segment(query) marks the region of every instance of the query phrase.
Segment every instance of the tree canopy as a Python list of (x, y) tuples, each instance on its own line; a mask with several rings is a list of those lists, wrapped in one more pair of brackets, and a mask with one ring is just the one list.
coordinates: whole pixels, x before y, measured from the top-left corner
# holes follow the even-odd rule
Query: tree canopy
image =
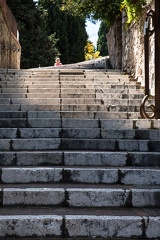
[(120, 16), (122, 9), (125, 9), (127, 13), (128, 19), (131, 21), (137, 17), (141, 10), (143, 6), (144, 5), (145, 5), (147, 1), (145, 0), (94, 0), (63, 0), (62, 10), (67, 10), (73, 14), (77, 15), (85, 16), (89, 18), (98, 19), (104, 20), (108, 25), (112, 25), (114, 23), (118, 16)]
[[(147, 0), (73, 0), (37, 0), (36, 4), (34, 0), (6, 0), (17, 21), (20, 34), (20, 43), (22, 48), (21, 61), (21, 68), (26, 68), (42, 66), (54, 65), (54, 60), (57, 56), (61, 56), (62, 63), (72, 63), (82, 61), (85, 59), (84, 53), (84, 49), (87, 44), (87, 33), (85, 27), (85, 22), (87, 18), (93, 20), (103, 20), (103, 24), (108, 26), (112, 25), (121, 14), (122, 9), (125, 9), (128, 17), (128, 24), (140, 15), (142, 7), (146, 4)], [(102, 36), (98, 43), (102, 46)], [(105, 30), (101, 29), (101, 34)]]
[(56, 47), (56, 43), (57, 41), (54, 33), (46, 36), (46, 32), (43, 26), (43, 23), (42, 14), (37, 8), (33, 0), (7, 0), (7, 4), (11, 10), (15, 17), (18, 25), (18, 29), (20, 33), (19, 35), (20, 39), (19, 39), (21, 46), (22, 51), (21, 54), (21, 68), (29, 68), (38, 67), (39, 65), (44, 66), (48, 66), (52, 64), (53, 66), (54, 62), (54, 59), (57, 55), (59, 52), (57, 48)]
[(20, 39), (19, 39), (21, 46), (22, 51), (21, 54), (21, 68), (31, 68), (41, 66), (41, 67), (48, 66), (53, 66), (56, 57), (60, 56), (63, 64), (72, 63), (82, 61), (85, 59), (84, 52), (84, 48), (86, 45), (88, 36), (85, 27), (85, 18), (78, 16), (72, 16), (69, 12), (65, 12), (61, 10), (62, 3), (61, 0), (39, 0), (36, 2), (33, 0), (7, 0), (7, 3), (17, 21)]
[(100, 53), (101, 56), (107, 56), (108, 54), (108, 48), (106, 34), (108, 33), (109, 29), (109, 28), (105, 22), (103, 21), (101, 21), (100, 27), (98, 32), (98, 36), (97, 49)]
[(59, 50), (61, 60), (63, 64), (69, 63), (73, 63), (77, 62), (84, 61), (84, 48), (87, 43), (87, 40), (88, 36), (85, 27), (85, 18), (80, 16), (72, 16), (69, 12), (63, 11), (62, 12), (61, 7), (62, 1), (60, 0), (39, 0), (38, 3), (38, 8), (42, 10), (44, 14), (43, 15), (43, 22), (45, 23), (45, 27), (47, 31), (47, 34), (50, 35), (51, 33), (55, 33), (55, 36), (58, 40), (56, 45), (58, 50)]
[(73, 14), (75, 15), (79, 14), (77, 15), (85, 16), (85, 17), (97, 20), (99, 19), (107, 21), (108, 23), (112, 23), (115, 19), (115, 16), (118, 16), (120, 12), (120, 5), (122, 1), (120, 0), (87, 0), (83, 1), (79, 0), (63, 0), (62, 10), (67, 10)]

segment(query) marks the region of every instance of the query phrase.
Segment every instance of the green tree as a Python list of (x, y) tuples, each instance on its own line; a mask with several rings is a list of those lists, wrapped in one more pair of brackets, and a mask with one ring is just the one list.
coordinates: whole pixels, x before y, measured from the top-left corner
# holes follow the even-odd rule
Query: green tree
[(72, 16), (69, 12), (63, 11), (62, 12), (61, 7), (62, 1), (60, 0), (54, 1), (56, 0), (39, 0), (38, 3), (38, 8), (42, 10), (44, 12), (43, 16), (45, 17), (44, 20), (47, 31), (49, 35), (54, 33), (55, 35), (58, 40), (56, 45), (60, 53), (60, 57), (63, 64), (79, 62), (84, 60), (84, 48), (86, 44), (88, 36), (87, 35), (85, 27), (85, 20), (83, 16), (83, 18), (78, 16)]
[(100, 27), (98, 32), (98, 36), (97, 49), (100, 53), (101, 56), (107, 56), (108, 54), (108, 48), (106, 34), (108, 33), (109, 29), (109, 28), (106, 23), (105, 21), (101, 21)]
[(63, 0), (63, 4), (62, 9), (67, 10), (73, 14), (75, 15), (79, 15), (87, 17), (93, 19), (97, 20), (99, 19), (104, 20), (108, 22), (108, 24), (112, 25), (112, 24), (115, 20), (115, 16), (118, 16), (120, 13), (120, 5), (122, 1), (123, 0), (114, 0), (116, 1), (110, 0), (98, 0), (100, 1), (94, 0), (87, 0), (83, 1), (79, 0)]
[(54, 34), (46, 35), (46, 30), (45, 30), (41, 11), (37, 9), (36, 3), (32, 0), (7, 0), (7, 4), (11, 10), (15, 17), (17, 22), (20, 35), (20, 42), (22, 50), (21, 57), (21, 68), (31, 68), (41, 66), (48, 66), (54, 64), (54, 58), (58, 55), (58, 51), (56, 47), (56, 43), (57, 41)]
[(93, 19), (98, 19), (106, 21), (108, 25), (113, 25), (113, 24), (117, 18), (121, 14), (121, 10), (124, 9), (126, 10), (128, 18), (130, 18), (130, 22), (140, 15), (142, 8), (147, 2), (147, 0), (98, 0), (100, 1), (94, 0), (67, 0), (63, 0), (63, 4), (62, 9), (70, 11), (72, 14), (79, 15), (92, 18)]

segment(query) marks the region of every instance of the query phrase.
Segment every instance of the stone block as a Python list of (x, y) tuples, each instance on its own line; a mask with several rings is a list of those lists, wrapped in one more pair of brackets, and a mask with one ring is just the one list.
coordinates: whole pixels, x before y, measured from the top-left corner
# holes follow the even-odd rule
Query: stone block
[(150, 169), (137, 168), (133, 169), (121, 169), (120, 171), (121, 177), (122, 175), (121, 181), (123, 184), (148, 185), (160, 185), (160, 170), (156, 169)]
[(13, 167), (15, 168), (2, 168), (1, 181), (4, 183), (37, 183), (35, 182), (51, 183), (58, 182), (62, 180), (62, 169), (60, 168), (43, 167), (33, 168), (34, 167), (28, 168), (29, 167), (23, 168), (17, 168)]
[(118, 149), (121, 151), (137, 151), (144, 152), (149, 150), (149, 141), (147, 140), (128, 140), (124, 139), (126, 140), (118, 140)]
[(127, 158), (127, 153), (122, 153), (124, 152), (119, 153), (113, 152), (64, 152), (64, 159), (65, 165), (70, 165), (95, 166), (125, 166)]
[(129, 198), (129, 190), (115, 189), (100, 189), (88, 188), (86, 189), (67, 189), (68, 197), (68, 202), (69, 206), (74, 207), (122, 207), (126, 206), (127, 203)]
[(13, 149), (16, 150), (50, 150), (59, 149), (60, 143), (60, 139), (58, 138), (50, 139), (44, 138), (46, 139), (14, 139), (12, 145)]
[(118, 180), (118, 169), (112, 169), (94, 168), (69, 168), (65, 169), (65, 174), (68, 178), (69, 183), (70, 182), (81, 183), (116, 183)]
[(147, 218), (146, 221), (147, 222), (146, 225), (147, 225), (146, 232), (146, 237), (149, 238), (157, 238), (157, 240), (160, 236), (160, 217), (149, 217), (149, 222)]
[(10, 150), (11, 146), (11, 139), (0, 139), (0, 149), (1, 151), (6, 150), (4, 151), (8, 150), (6, 151)]
[(52, 151), (46, 152), (39, 151), (37, 152), (17, 152), (16, 154), (17, 162), (17, 166), (42, 166), (40, 165), (45, 166), (43, 165), (47, 166), (62, 165), (63, 159), (63, 153), (61, 152)]
[(106, 237), (114, 238), (116, 235), (116, 238), (125, 238), (142, 237), (143, 232), (142, 229), (142, 221), (141, 217), (131, 216), (133, 217), (127, 216), (76, 216), (71, 215), (73, 216), (66, 216), (66, 228), (68, 232), (69, 237), (75, 237), (73, 238), (79, 237), (98, 238), (108, 238)]
[(133, 188), (132, 193), (132, 203), (134, 207), (160, 207), (160, 200), (159, 202), (160, 196), (160, 189), (156, 188), (158, 189), (138, 189), (134, 190)]
[(119, 119), (113, 121), (112, 119), (107, 120), (109, 119), (105, 120), (101, 120), (101, 125), (102, 129), (111, 130), (111, 129), (116, 130), (124, 129), (123, 130), (129, 129), (133, 129), (133, 120), (131, 119), (132, 120), (128, 119), (123, 119), (119, 120)]
[(63, 218), (61, 216), (43, 215), (24, 215), (18, 216), (20, 215), (14, 216), (0, 216), (0, 237), (36, 237), (61, 236), (61, 230), (62, 222)]
[(62, 204), (65, 200), (65, 190), (62, 188), (24, 188), (26, 189), (18, 188), (7, 188), (3, 190), (3, 205), (48, 205), (56, 206), (57, 205), (62, 205)]
[(31, 139), (32, 138), (59, 138), (59, 134), (61, 130), (62, 129), (56, 128), (28, 128), (30, 129), (26, 128), (20, 128), (19, 131), (20, 137), (23, 138)]

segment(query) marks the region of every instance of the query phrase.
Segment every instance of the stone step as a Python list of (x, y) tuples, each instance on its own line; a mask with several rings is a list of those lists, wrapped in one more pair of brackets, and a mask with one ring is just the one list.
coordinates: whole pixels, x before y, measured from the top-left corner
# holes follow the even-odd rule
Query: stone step
[(45, 138), (23, 139), (13, 139), (9, 138), (11, 139), (0, 139), (0, 146), (1, 150), (5, 151), (9, 151), (34, 150), (59, 150), (57, 149), (66, 150), (92, 150), (99, 151), (97, 150), (108, 151), (136, 151), (143, 152), (145, 151), (156, 152), (160, 151), (160, 140), (153, 141), (151, 140), (141, 140), (119, 139), (90, 139), (58, 138)]
[[(99, 82), (103, 80), (106, 81), (116, 81), (117, 83), (126, 82), (135, 82), (135, 84), (139, 84), (139, 82), (135, 80), (128, 75), (115, 75), (111, 74), (113, 75), (107, 74), (97, 74), (99, 75), (93, 74), (86, 74), (81, 76), (69, 75), (64, 75), (66, 74), (62, 75), (60, 74), (59, 78), (60, 82), (62, 80), (63, 82), (68, 81), (78, 81), (76, 82), (85, 80), (88, 81), (95, 81)], [(39, 77), (39, 81), (40, 80), (43, 78)]]
[(140, 85), (140, 83), (132, 80), (132, 79), (121, 77), (123, 78), (108, 78), (104, 77), (92, 78), (70, 78), (66, 77), (62, 78), (63, 77), (59, 78), (58, 77), (54, 78), (46, 77), (48, 78), (31, 78), (9, 79), (1, 80), (0, 83), (1, 86), (9, 85), (11, 84), (12, 86), (14, 82), (15, 85), (23, 85), (40, 84), (44, 84), (59, 85), (63, 86), (72, 85), (76, 86), (79, 85), (79, 86), (83, 85), (87, 87), (89, 84), (94, 86), (104, 84), (104, 85), (113, 84), (126, 84), (131, 85), (135, 84), (136, 85)]
[(78, 79), (80, 80), (74, 79), (60, 79), (60, 81), (57, 77), (56, 79), (49, 78), (47, 79), (41, 79), (37, 80), (33, 79), (28, 80), (24, 79), (16, 80), (6, 80), (0, 81), (0, 82), (1, 87), (9, 87), (13, 85), (13, 84), (18, 87), (20, 84), (20, 87), (28, 86), (33, 85), (38, 85), (42, 84), (42, 85), (46, 84), (46, 86), (49, 85), (55, 86), (56, 87), (57, 85), (68, 88), (75, 86), (75, 88), (79, 86), (79, 89), (82, 85), (82, 88), (87, 88), (90, 86), (94, 87), (99, 86), (103, 86), (101, 85), (108, 86), (117, 84), (120, 85), (135, 85), (140, 86), (140, 84), (136, 82), (129, 80), (129, 79), (121, 81), (115, 79), (111, 79), (107, 80), (104, 78), (100, 78), (99, 80), (93, 79)]
[(132, 84), (139, 85), (140, 87), (140, 82), (135, 81), (135, 80), (128, 77), (118, 76), (120, 77), (112, 77), (100, 76), (94, 77), (96, 76), (82, 77), (74, 77), (76, 76), (70, 77), (66, 76), (62, 77), (57, 76), (33, 77), (15, 77), (14, 75), (14, 78), (8, 77), (10, 78), (2, 77), (0, 79), (0, 85), (5, 85), (16, 84), (14, 85), (21, 84), (46, 84), (63, 84), (61, 85), (76, 84), (74, 85), (83, 84), (87, 85), (90, 84), (114, 84), (120, 84), (126, 85), (124, 84), (134, 85)]
[(10, 79), (12, 78), (16, 80), (17, 79), (21, 79), (38, 78), (38, 79), (51, 77), (53, 78), (58, 76), (58, 77), (62, 78), (66, 77), (67, 78), (74, 78), (76, 77), (77, 79), (82, 78), (95, 78), (97, 79), (106, 77), (104, 78), (108, 79), (110, 78), (125, 79), (130, 79), (137, 82), (137, 80), (132, 77), (132, 76), (128, 74), (124, 74), (123, 72), (115, 72), (107, 71), (109, 72), (101, 71), (92, 71), (82, 70), (82, 72), (77, 72), (70, 70), (70, 72), (54, 71), (53, 69), (51, 70), (47, 69), (46, 71), (36, 72), (34, 68), (34, 71), (30, 72), (8, 73), (3, 72), (2, 74), (0, 71), (0, 78), (1, 80), (10, 78)]
[[(124, 106), (131, 105), (140, 105), (142, 101), (143, 97), (139, 99), (133, 98), (135, 99), (122, 99), (122, 96), (118, 98), (106, 98), (101, 99), (95, 98), (84, 98), (86, 99), (78, 98), (63, 98), (63, 99), (59, 97), (60, 98), (0, 98), (0, 104), (16, 104), (31, 105), (35, 104), (36, 105), (40, 105), (44, 104), (49, 105), (53, 104), (54, 105), (78, 105), (109, 105), (107, 104), (116, 105), (126, 105)], [(149, 104), (154, 103), (153, 99), (148, 101)]]
[[(13, 118), (20, 118), (26, 115), (24, 113), (31, 112), (36, 114), (30, 114), (30, 118), (34, 117), (38, 118), (39, 115), (41, 119), (42, 118), (49, 117), (58, 118), (77, 119), (118, 119), (139, 119), (141, 118), (140, 113), (139, 111), (135, 112), (122, 112), (124, 111), (119, 112), (113, 111), (115, 112), (105, 111), (97, 111), (99, 112), (93, 111), (56, 111), (52, 109), (51, 105), (47, 110), (46, 107), (42, 107), (37, 106), (35, 107), (31, 107), (35, 109), (22, 110), (20, 105), (16, 104), (18, 105), (5, 105), (5, 110), (4, 107), (0, 105), (0, 116), (3, 118), (9, 118), (13, 115)], [(38, 110), (36, 109), (42, 109), (40, 110), (36, 111)], [(50, 109), (51, 109), (53, 110), (49, 110)]]
[(7, 240), (10, 237), (18, 237), (22, 238), (29, 237), (43, 238), (48, 237), (46, 238), (52, 237), (52, 239), (63, 238), (72, 239), (83, 238), (96, 238), (107, 239), (111, 238), (118, 239), (122, 238), (123, 239), (127, 238), (130, 239), (136, 238), (137, 239), (144, 239), (144, 235), (146, 239), (154, 239), (159, 238), (160, 228), (160, 219), (159, 212), (153, 214), (151, 209), (126, 209), (124, 212), (124, 209), (119, 209), (115, 210), (110, 209), (102, 210), (98, 210), (86, 209), (78, 210), (76, 211), (73, 207), (70, 211), (66, 208), (62, 209), (48, 209), (44, 208), (38, 209), (34, 208), (28, 208), (20, 208), (6, 209), (0, 210), (0, 213), (4, 213), (0, 217), (0, 223), (2, 231), (0, 233), (0, 237), (7, 237)]
[[(68, 74), (74, 74), (78, 73), (80, 74), (85, 72), (90, 74), (91, 73), (97, 74), (102, 73), (119, 74), (126, 75), (126, 73), (119, 69), (86, 69), (81, 69), (75, 68), (75, 65), (82, 65), (79, 63), (77, 64), (70, 64), (74, 67), (73, 68), (69, 67), (70, 68), (66, 68), (71, 65), (69, 64), (65, 65), (65, 68), (55, 68), (54, 66), (46, 67), (35, 68), (27, 69), (17, 69), (19, 70), (13, 69), (0, 69), (0, 70), (2, 73), (3, 74), (13, 74), (13, 75), (17, 74), (21, 75), (21, 74), (25, 75), (26, 74), (32, 74), (36, 75), (41, 74), (51, 74), (55, 73)], [(84, 62), (82, 62), (83, 64), (84, 64)], [(85, 61), (85, 65), (86, 63)]]
[(82, 119), (137, 119), (141, 118), (140, 113), (139, 111), (135, 112), (122, 112), (124, 111), (119, 112), (99, 111), (75, 111), (77, 112), (71, 111), (61, 111), (60, 114), (62, 118), (66, 118), (71, 119), (71, 118), (76, 119), (74, 118), (79, 119), (77, 118)]
[(75, 111), (77, 112), (71, 111), (62, 111), (58, 112), (54, 111), (28, 111), (28, 117), (31, 118), (46, 118), (48, 115), (49, 119), (51, 116), (52, 118), (59, 117), (63, 119), (66, 118), (70, 120), (71, 119), (75, 120), (76, 119), (90, 120), (97, 119), (95, 120), (104, 119), (138, 119), (140, 118), (140, 114), (138, 110), (138, 112), (110, 112), (100, 111), (96, 112), (92, 111)]
[(51, 75), (53, 74), (37, 75), (28, 75), (24, 74), (26, 75), (0, 75), (0, 81), (3, 85), (3, 83), (8, 83), (15, 82), (16, 85), (18, 82), (36, 82), (43, 81), (41, 82), (48, 81), (61, 81), (63, 82), (70, 81), (74, 82), (85, 81), (99, 82), (104, 81), (109, 82), (116, 81), (117, 83), (133, 82), (136, 84), (140, 84), (138, 81), (132, 78), (128, 75), (113, 75), (107, 74), (109, 75), (103, 74), (96, 75), (94, 74), (76, 75), (67, 75), (57, 74)]
[[(156, 141), (160, 140), (160, 131), (158, 130), (143, 130), (137, 129), (119, 130), (113, 129), (115, 130), (110, 130), (98, 128), (91, 128), (93, 127), (87, 128), (83, 128), (74, 127), (76, 128), (53, 127), (53, 120), (42, 123), (42, 124), (38, 120), (33, 122), (34, 121), (31, 121), (31, 125), (27, 120), (21, 120), (23, 121), (17, 119), (16, 123), (13, 120), (1, 122), (1, 118), (0, 120), (0, 139), (5, 139), (9, 138), (16, 139), (16, 138), (21, 139), (45, 138), (59, 138), (84, 139), (116, 139), (145, 140)], [(9, 126), (6, 128), (2, 128), (2, 123)], [(20, 128), (15, 128), (12, 126), (16, 125)], [(41, 124), (45, 125), (46, 127), (40, 127)], [(29, 126), (29, 128), (24, 128), (24, 126)], [(51, 126), (47, 127), (46, 124)], [(33, 125), (37, 127), (32, 127)]]
[(0, 85), (1, 89), (0, 100), (0, 213), (0, 239), (19, 238), (24, 240), (35, 239), (88, 239), (94, 238), (105, 239), (158, 239), (160, 235), (160, 153), (159, 120), (140, 120), (140, 105), (144, 95), (144, 90), (137, 81), (133, 81), (128, 75), (120, 75), (120, 72), (111, 71), (112, 76), (106, 70), (100, 71), (77, 69), (51, 69), (43, 69), (6, 72), (0, 75)]
[(94, 104), (90, 105), (82, 104), (77, 105), (77, 104), (66, 105), (62, 105), (58, 104), (59, 105), (51, 104), (46, 104), (46, 102), (44, 100), (42, 104), (31, 104), (29, 105), (17, 103), (18, 104), (0, 104), (0, 111), (51, 111), (70, 112), (82, 112), (82, 116), (84, 112), (88, 112), (86, 114), (87, 117), (89, 111), (90, 112), (97, 112), (97, 115), (99, 111), (102, 112), (115, 113), (115, 111), (117, 115), (117, 112), (125, 112), (127, 116), (131, 113), (140, 112), (140, 104), (136, 105), (138, 106), (132, 105), (117, 105), (113, 104), (103, 105)]
[(39, 150), (41, 151), (24, 151), (16, 152), (12, 151), (10, 152), (4, 151), (6, 152), (0, 151), (0, 166), (57, 166), (63, 166), (61, 165), (70, 166), (98, 166), (123, 167), (127, 166), (134, 167), (134, 166), (141, 167), (160, 167), (160, 152), (118, 152), (88, 151), (49, 151), (45, 151)]
[(74, 98), (81, 99), (94, 99), (95, 101), (99, 99), (99, 101), (102, 99), (107, 100), (105, 99), (117, 98), (126, 100), (126, 99), (130, 100), (139, 99), (142, 101), (143, 97), (144, 99), (144, 95), (143, 93), (135, 94), (130, 94), (112, 93), (104, 94), (100, 93), (84, 94), (75, 94), (77, 93), (65, 94), (61, 93), (61, 91), (56, 91), (56, 93), (52, 93), (50, 92), (48, 96), (48, 93), (4, 93), (0, 94), (0, 101), (2, 101), (4, 99), (10, 99), (14, 98), (19, 99), (38, 99), (43, 98), (41, 99), (48, 98), (53, 98), (57, 99), (57, 98), (61, 99), (65, 98), (66, 99), (70, 99)]
[[(116, 119), (114, 121), (111, 119), (81, 119), (63, 118), (59, 117), (55, 118), (55, 112), (48, 112), (44, 111), (40, 112), (34, 111), (26, 112), (20, 111), (16, 112), (14, 119), (10, 118), (10, 114), (15, 112), (1, 112), (2, 115), (6, 113), (6, 118), (0, 118), (0, 127), (2, 128), (6, 127), (9, 128), (14, 127), (15, 129), (16, 124), (20, 124), (22, 121), (22, 128), (25, 124), (25, 127), (31, 128), (62, 128), (64, 129), (69, 128), (74, 131), (74, 129), (82, 129), (94, 128), (92, 129), (98, 128), (102, 130), (108, 132), (106, 131), (118, 130), (117, 134), (122, 130), (127, 132), (129, 130), (134, 130), (137, 135), (137, 138), (144, 138), (146, 133), (146, 137), (155, 137), (158, 141), (159, 137), (158, 131), (160, 128), (160, 120), (158, 119)], [(22, 118), (18, 118), (19, 114)], [(143, 131), (137, 131), (141, 129)]]
[(122, 89), (138, 89), (142, 88), (140, 86), (135, 84), (136, 83), (118, 84), (113, 84), (109, 82), (108, 84), (92, 84), (92, 88), (91, 88), (90, 84), (73, 84), (73, 83), (69, 85), (70, 84), (60, 84), (58, 83), (56, 84), (52, 82), (53, 83), (33, 84), (25, 84), (21, 83), (16, 85), (17, 84), (11, 83), (13, 84), (1, 84), (2, 93), (4, 89), (10, 89), (14, 88), (18, 89), (25, 88), (31, 89), (36, 88), (58, 88), (62, 87), (62, 89), (76, 89), (80, 90), (86, 89), (103, 89), (107, 88)]
[(60, 92), (60, 88), (56, 87), (58, 88), (48, 87), (47, 89), (45, 85), (45, 88), (37, 88), (35, 85), (35, 88), (26, 87), (24, 88), (5, 88), (1, 89), (1, 90), (3, 94), (10, 93), (35, 93), (60, 93), (65, 95), (68, 94), (102, 94), (115, 93), (122, 94), (120, 93), (128, 94), (132, 93), (135, 94), (137, 93), (144, 94), (144, 90), (142, 89), (136, 89), (133, 85), (132, 88), (128, 88), (122, 87), (121, 89), (117, 88), (105, 88), (101, 89), (89, 88), (88, 89), (84, 88), (74, 89), (74, 93), (72, 89), (68, 88), (62, 88)]
[[(54, 128), (60, 128), (61, 126), (61, 119), (59, 118), (52, 119), (52, 118), (33, 118), (16, 118), (12, 119), (8, 118), (1, 118), (0, 121), (0, 128), (4, 127), (9, 128), (13, 128), (18, 127), (22, 128), (26, 127), (25, 128), (29, 127), (29, 128), (33, 127), (33, 128), (43, 127), (50, 128), (48, 127)], [(13, 129), (13, 133), (14, 132), (17, 130)], [(10, 130), (6, 130), (7, 132)], [(54, 130), (57, 131), (56, 129)], [(18, 136), (18, 131), (17, 134)]]
[[(1, 111), (0, 113), (0, 117), (2, 121), (3, 119), (1, 118), (5, 118), (6, 120), (7, 121), (6, 117), (7, 118), (12, 118), (12, 120), (16, 118), (18, 118), (19, 122), (21, 119), (22, 118), (38, 118), (36, 119), (41, 118), (53, 118), (51, 119), (56, 118), (60, 118), (60, 112), (50, 111)], [(2, 122), (1, 123), (2, 125)]]
[(123, 189), (119, 187), (114, 187), (110, 188), (104, 187), (100, 188), (90, 187), (85, 188), (83, 185), (78, 188), (73, 186), (70, 188), (64, 186), (66, 185), (62, 185), (62, 187), (52, 186), (41, 187), (40, 184), (35, 187), (33, 187), (28, 184), (26, 184), (24, 188), (23, 184), (20, 189), (16, 186), (12, 186), (6, 187), (2, 185), (1, 187), (3, 187), (0, 191), (1, 196), (0, 201), (2, 206), (56, 206), (81, 208), (82, 207), (93, 207), (91, 208), (100, 207), (98, 208), (110, 207), (114, 208), (121, 207), (160, 207), (160, 203), (159, 199), (160, 193), (160, 189), (155, 187), (155, 188), (148, 186), (148, 188), (143, 189), (143, 186), (139, 188), (133, 188)]
[(160, 186), (160, 179), (159, 177), (160, 173), (160, 169), (156, 167), (149, 168), (145, 166), (145, 170), (143, 167), (100, 167), (69, 167), (50, 167), (45, 166), (41, 167), (31, 167), (1, 167), (1, 173), (0, 175), (1, 183), (9, 183), (7, 184), (16, 183), (24, 183), (22, 184), (31, 183), (68, 183), (103, 184), (112, 184), (135, 185), (147, 185)]

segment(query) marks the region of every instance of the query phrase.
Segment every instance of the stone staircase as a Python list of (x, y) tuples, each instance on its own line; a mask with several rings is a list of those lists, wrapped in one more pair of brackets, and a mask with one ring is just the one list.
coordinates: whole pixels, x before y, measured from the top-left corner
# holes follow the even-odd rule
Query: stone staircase
[(99, 239), (160, 239), (160, 120), (148, 120), (140, 119), (139, 107), (144, 94), (144, 90), (137, 81), (119, 71), (107, 70), (59, 69), (33, 69), (31, 70), (0, 70), (0, 84), (1, 88), (0, 99), (0, 164), (1, 168), (0, 175), (0, 240), (19, 239), (76, 239), (81, 240), (94, 238)]

